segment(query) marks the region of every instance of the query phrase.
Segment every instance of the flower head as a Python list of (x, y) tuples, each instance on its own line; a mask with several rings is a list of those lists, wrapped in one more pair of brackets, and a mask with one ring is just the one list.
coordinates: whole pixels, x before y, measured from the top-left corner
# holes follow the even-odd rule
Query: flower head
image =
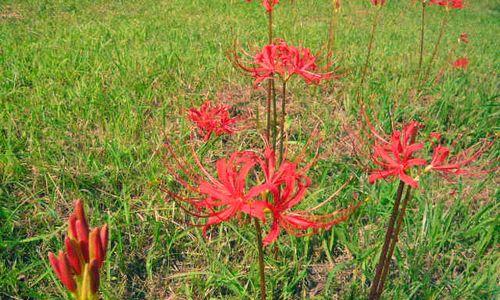
[(65, 287), (79, 299), (95, 299), (99, 285), (99, 271), (105, 259), (108, 243), (108, 229), (107, 225), (90, 230), (85, 215), (82, 202), (78, 199), (75, 203), (74, 211), (69, 218), (69, 222), (68, 235), (65, 240), (65, 252), (61, 250), (56, 257), (51, 251), (49, 254), (49, 261), (54, 271)]
[[(262, 151), (240, 151), (232, 153), (228, 158), (221, 158), (215, 162), (216, 175), (214, 176), (203, 166), (193, 150), (193, 154), (199, 171), (186, 167), (168, 167), (171, 174), (178, 182), (194, 195), (186, 198), (167, 190), (167, 193), (187, 212), (192, 215), (207, 220), (203, 226), (204, 235), (210, 226), (235, 219), (242, 215), (246, 215), (266, 223), (266, 215), (270, 214), (273, 220), (270, 232), (263, 241), (267, 245), (276, 240), (281, 229), (296, 235), (311, 229), (315, 232), (321, 229), (325, 229), (347, 219), (357, 206), (324, 215), (313, 215), (311, 211), (296, 211), (292, 209), (303, 200), (311, 184), (311, 179), (305, 175), (311, 164), (298, 168), (299, 160), (292, 162), (285, 158), (281, 164), (277, 165), (274, 151), (267, 147)], [(180, 164), (182, 164), (171, 147), (167, 145), (172, 157)], [(195, 208), (196, 213), (184, 207), (182, 203), (186, 203)], [(182, 176), (173, 169), (182, 170), (186, 176)]]
[(453, 62), (453, 67), (457, 69), (461, 69), (466, 70), (468, 68), (469, 62), (468, 58), (466, 57), (462, 57)]
[(221, 104), (213, 104), (209, 101), (207, 101), (198, 108), (191, 108), (188, 113), (188, 117), (197, 127), (199, 134), (203, 136), (204, 140), (208, 140), (213, 133), (217, 136), (225, 134), (233, 134), (239, 130), (234, 126), (238, 122), (238, 118), (232, 118), (229, 113), (230, 106)]
[(450, 9), (462, 9), (463, 7), (463, 0), (430, 0), (430, 4), (438, 5)]
[[(275, 4), (276, 6), (279, 2), (279, 0), (262, 0), (262, 4), (265, 8), (267, 12), (269, 12), (273, 11)], [(245, 0), (248, 2), (252, 2), (252, 0)]]
[(314, 233), (321, 229), (328, 229), (334, 225), (346, 220), (358, 206), (357, 205), (328, 214), (324, 215), (316, 215), (311, 213), (311, 210), (303, 211), (294, 210), (292, 209), (303, 201), (312, 181), (306, 174), (310, 164), (303, 168), (299, 168), (298, 163), (289, 161), (285, 158), (279, 166), (276, 165), (276, 161), (275, 152), (267, 147), (259, 160), (260, 165), (265, 177), (265, 184), (272, 195), (272, 201), (267, 202), (267, 209), (271, 212), (273, 219), (269, 232), (263, 241), (265, 246), (271, 243), (278, 238), (279, 234), (282, 229), (293, 235), (300, 235), (307, 230), (312, 229)]
[(317, 73), (318, 67), (316, 63), (317, 59), (308, 48), (298, 47), (292, 46), (281, 40), (277, 40), (275, 43), (264, 46), (261, 51), (254, 55), (253, 60), (250, 66), (246, 66), (240, 63), (235, 54), (235, 60), (236, 64), (245, 71), (251, 74), (254, 79), (254, 85), (257, 86), (264, 80), (278, 76), (285, 81), (289, 80), (293, 75), (297, 75), (303, 78), (307, 84), (319, 84), (322, 80), (326, 80), (332, 78), (333, 72)]
[(434, 171), (441, 175), (447, 179), (451, 179), (451, 176), (463, 176), (474, 177), (488, 173), (485, 169), (480, 166), (471, 166), (492, 144), (491, 142), (484, 142), (468, 148), (453, 156), (450, 155), (451, 151), (449, 147), (438, 145), (434, 147), (432, 159), (428, 166), (424, 169), (427, 171)]
[(404, 127), (402, 131), (393, 131), (390, 141), (386, 142), (379, 141), (375, 143), (374, 148), (373, 162), (381, 168), (372, 171), (369, 177), (370, 184), (378, 180), (390, 177), (396, 177), (414, 188), (418, 187), (418, 183), (407, 173), (410, 169), (416, 166), (421, 166), (427, 164), (424, 159), (413, 157), (414, 153), (420, 150), (425, 146), (421, 143), (415, 143), (414, 141), (420, 125), (418, 122), (412, 122)]
[(385, 0), (370, 0), (373, 5), (377, 6), (381, 6), (385, 5)]

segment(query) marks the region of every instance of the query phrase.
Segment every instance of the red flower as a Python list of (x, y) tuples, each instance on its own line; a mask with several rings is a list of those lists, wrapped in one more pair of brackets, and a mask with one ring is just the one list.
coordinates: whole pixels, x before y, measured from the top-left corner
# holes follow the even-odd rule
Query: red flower
[(213, 105), (210, 101), (206, 101), (200, 108), (191, 108), (188, 113), (188, 117), (192, 122), (196, 124), (198, 131), (204, 138), (204, 140), (209, 140), (212, 133), (218, 136), (225, 134), (233, 134), (239, 130), (233, 125), (238, 122), (238, 118), (231, 118), (229, 112), (231, 106), (220, 104)]
[(462, 9), (463, 7), (463, 0), (431, 0), (430, 3), (431, 4), (442, 6), (451, 9), (451, 8), (456, 9)]
[[(279, 3), (279, 0), (263, 0), (262, 4), (269, 13), (271, 11), (275, 8), (273, 7)], [(246, 0), (247, 2), (251, 2), (253, 0)]]
[(454, 63), (453, 61), (453, 67), (458, 69), (462, 69), (466, 70), (469, 64), (469, 62), (468, 58), (465, 57), (457, 59)]
[[(328, 228), (342, 221), (346, 220), (356, 207), (352, 207), (329, 214), (320, 216), (314, 215), (309, 211), (292, 211), (293, 207), (302, 201), (312, 181), (304, 173), (309, 169), (310, 164), (300, 169), (298, 167), (299, 161), (291, 162), (285, 159), (281, 165), (277, 167), (274, 151), (267, 147), (262, 154), (249, 151), (235, 152), (227, 158), (218, 159), (216, 163), (217, 176), (213, 176), (204, 168), (193, 150), (193, 154), (200, 171), (193, 170), (177, 157), (171, 147), (167, 145), (171, 155), (179, 165), (176, 169), (182, 170), (188, 178), (188, 182), (173, 169), (169, 167), (170, 174), (175, 177), (177, 181), (197, 196), (188, 198), (184, 198), (167, 190), (174, 200), (178, 200), (181, 208), (195, 217), (207, 218), (207, 222), (203, 226), (204, 235), (210, 226), (224, 222), (245, 214), (265, 222), (267, 213), (272, 213), (273, 221), (270, 232), (264, 241), (266, 245), (274, 241), (282, 228), (291, 233), (296, 234), (309, 229), (316, 231), (321, 228)], [(182, 202), (191, 205), (196, 208), (197, 212), (191, 211), (182, 206)], [(189, 181), (195, 182), (190, 185)]]
[(280, 76), (285, 81), (289, 80), (293, 75), (297, 75), (303, 78), (307, 84), (319, 84), (322, 80), (326, 80), (332, 77), (333, 72), (323, 73), (316, 73), (318, 67), (316, 63), (317, 58), (311, 53), (310, 49), (292, 46), (283, 41), (278, 41), (277, 43), (264, 46), (262, 50), (254, 56), (252, 66), (245, 66), (239, 62), (235, 55), (236, 65), (250, 73), (255, 80), (254, 85), (256, 86), (266, 79), (272, 78), (276, 75)]
[(108, 240), (108, 229), (107, 224), (101, 227), (95, 228), (89, 233), (89, 227), (85, 215), (82, 202), (78, 199), (75, 203), (74, 211), (69, 218), (69, 222), (68, 235), (65, 240), (65, 252), (61, 251), (57, 257), (52, 253), (49, 253), (49, 260), (52, 267), (57, 276), (68, 290), (78, 297), (84, 297), (81, 295), (88, 295), (89, 297), (96, 294), (99, 286), (99, 270), (104, 261), (107, 250)]
[(370, 0), (373, 5), (377, 6), (381, 5), (379, 6), (383, 6), (385, 4), (385, 0)]
[(211, 226), (231, 219), (242, 212), (265, 221), (265, 217), (263, 209), (268, 205), (264, 202), (255, 200), (267, 187), (263, 185), (257, 185), (247, 190), (246, 184), (249, 173), (257, 163), (255, 154), (249, 151), (243, 152), (235, 152), (228, 159), (222, 158), (216, 162), (217, 178), (212, 177), (202, 166), (201, 169), (208, 179), (199, 183), (199, 192), (206, 197), (195, 205), (205, 208), (209, 211), (208, 220), (204, 226), (204, 233)]
[(424, 145), (421, 143), (414, 143), (418, 128), (420, 126), (418, 122), (412, 122), (404, 127), (402, 131), (394, 131), (389, 142), (385, 141), (383, 142), (379, 141), (375, 143), (374, 149), (373, 162), (383, 168), (372, 171), (369, 177), (369, 182), (372, 183), (380, 179), (384, 179), (390, 177), (397, 177), (407, 184), (415, 188), (418, 187), (418, 183), (406, 172), (413, 167), (425, 165), (426, 160), (418, 158), (413, 158), (414, 153), (422, 149)]
[(478, 168), (474, 168), (469, 165), (474, 162), (483, 154), (486, 149), (490, 147), (492, 143), (484, 142), (486, 143), (481, 143), (479, 149), (475, 149), (471, 147), (450, 158), (450, 148), (440, 145), (435, 147), (431, 163), (426, 167), (426, 171), (436, 171), (445, 176), (451, 175), (460, 176), (467, 176), (472, 177), (484, 174), (489, 172)]
[(275, 152), (269, 148), (266, 148), (262, 158), (258, 161), (264, 173), (265, 179), (265, 184), (271, 193), (273, 201), (268, 203), (267, 207), (271, 212), (273, 216), (273, 221), (270, 231), (264, 239), (264, 245), (268, 245), (277, 239), (282, 228), (291, 235), (300, 235), (305, 231), (311, 229), (315, 232), (319, 229), (327, 229), (334, 225), (346, 220), (358, 206), (354, 206), (325, 215), (315, 215), (306, 211), (293, 211), (291, 210), (303, 200), (307, 191), (311, 184), (311, 179), (304, 174), (308, 171), (309, 166), (299, 169), (297, 163), (284, 159), (280, 166), (276, 170), (276, 163)]

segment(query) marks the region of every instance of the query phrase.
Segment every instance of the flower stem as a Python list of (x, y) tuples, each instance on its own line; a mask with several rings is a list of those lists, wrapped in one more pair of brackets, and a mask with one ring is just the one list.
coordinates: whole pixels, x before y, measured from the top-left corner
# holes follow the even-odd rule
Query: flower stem
[(328, 37), (327, 52), (329, 61), (328, 61), (330, 64), (331, 60), (331, 55), (332, 55), (335, 42), (335, 23), (336, 17), (335, 19), (336, 11), (336, 7), (335, 2), (337, 0), (332, 0), (332, 9), (329, 27)]
[(259, 254), (258, 260), (259, 264), (260, 284), (261, 299), (264, 300), (266, 299), (266, 283), (265, 279), (264, 260), (263, 250), (262, 231), (261, 227), (260, 222), (257, 218), (254, 218), (254, 222), (257, 236), (258, 256)]
[(425, 20), (426, 2), (422, 0), (422, 4), (421, 23), (420, 42), (420, 48), (419, 63), (418, 67), (417, 76), (420, 76), (421, 68), (422, 68), (423, 56), (424, 46)]
[(285, 129), (286, 108), (286, 82), (284, 79), (282, 87), (282, 101), (281, 112), (280, 133), (280, 143), (279, 162), (281, 165), (282, 159), (283, 161), (284, 149)]
[(412, 199), (412, 189), (409, 185), (407, 187), (406, 193), (396, 222), (396, 226), (391, 242), (382, 274), (379, 282), (379, 286), (377, 292), (377, 300), (381, 297), (384, 287), (387, 275), (388, 275), (389, 271), (390, 262), (394, 252), (396, 244), (397, 244), (399, 235), (405, 215), (408, 202)]
[(427, 81), (431, 70), (442, 40), (448, 20), (448, 16), (449, 12), (447, 12), (443, 17), (439, 35), (437, 40), (433, 51), (426, 70), (425, 75), (421, 83), (423, 86)]
[(390, 242), (393, 234), (394, 226), (399, 209), (399, 205), (402, 197), (403, 191), (405, 185), (403, 181), (400, 181), (397, 192), (396, 197), (393, 208), (392, 214), (391, 214), (385, 237), (385, 241), (380, 255), (378, 264), (377, 264), (375, 276), (372, 283), (369, 296), (369, 300), (372, 300), (376, 299), (378, 287), (383, 268), (385, 264), (385, 261)]
[(365, 81), (368, 68), (371, 56), (373, 46), (375, 37), (376, 28), (378, 24), (381, 8), (377, 6), (376, 10), (377, 9), (375, 16), (373, 20), (372, 26), (369, 43), (365, 62), (363, 67), (362, 72), (361, 78), (358, 90), (357, 97), (356, 97), (358, 102), (360, 101), (361, 91), (363, 87)]
[[(267, 120), (265, 136), (267, 143), (270, 143), (271, 139), (271, 106), (273, 95), (273, 89), (274, 79), (272, 78), (268, 80), (267, 94), (266, 113), (266, 122)], [(272, 11), (268, 11), (268, 35), (269, 43), (272, 43), (273, 35), (273, 30), (272, 26), (273, 22), (273, 16)]]
[(276, 95), (275, 80), (273, 79), (271, 80), (272, 86), (271, 84), (272, 92), (272, 100), (273, 108), (272, 106), (273, 112), (273, 119), (272, 123), (273, 127), (273, 150), (276, 151), (277, 145), (277, 100)]

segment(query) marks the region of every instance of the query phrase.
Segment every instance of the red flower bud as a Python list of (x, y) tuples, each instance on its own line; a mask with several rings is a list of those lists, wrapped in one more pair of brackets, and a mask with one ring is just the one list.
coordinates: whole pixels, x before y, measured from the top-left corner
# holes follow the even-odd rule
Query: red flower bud
[(73, 275), (67, 258), (63, 251), (60, 251), (58, 257), (58, 261), (59, 273), (60, 277), (59, 278), (63, 284), (68, 290), (72, 292), (76, 291), (76, 283), (74, 279), (73, 280)]
[(100, 279), (99, 272), (99, 264), (96, 260), (92, 260), (90, 263), (89, 267), (90, 281), (90, 287), (92, 294), (98, 293), (97, 292), (99, 288), (99, 283)]
[(105, 224), (105, 225), (101, 227), (100, 234), (101, 245), (103, 250), (104, 257), (103, 258), (106, 256), (108, 243), (109, 236), (109, 232), (107, 224)]
[(77, 275), (81, 274), (82, 268), (81, 270), (81, 265), (80, 260), (84, 258), (80, 256), (80, 250), (78, 246), (74, 240), (72, 240), (68, 237), (66, 237), (65, 242), (66, 252), (68, 259), (69, 262), (74, 271)]
[(98, 267), (100, 267), (104, 259), (104, 255), (103, 250), (101, 245), (100, 234), (100, 229), (98, 228), (94, 228), (96, 229), (93, 229), (90, 235), (89, 246), (89, 259), (92, 263), (94, 260), (98, 262)]

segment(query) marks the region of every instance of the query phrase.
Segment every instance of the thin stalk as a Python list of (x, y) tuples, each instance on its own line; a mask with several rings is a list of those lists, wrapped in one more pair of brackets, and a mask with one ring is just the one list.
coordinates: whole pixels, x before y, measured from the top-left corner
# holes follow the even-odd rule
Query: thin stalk
[(279, 163), (281, 164), (283, 158), (284, 152), (284, 144), (285, 132), (285, 128), (286, 108), (286, 80), (283, 80), (282, 91), (281, 115), (280, 130), (280, 142)]
[(382, 249), (378, 264), (377, 264), (375, 276), (370, 290), (369, 299), (372, 300), (376, 299), (377, 292), (380, 279), (382, 274), (382, 270), (385, 264), (385, 261), (390, 242), (393, 234), (394, 226), (399, 209), (399, 205), (402, 197), (403, 191), (405, 185), (403, 181), (400, 181), (397, 192), (395, 201), (388, 225), (385, 237), (385, 241)]
[(408, 185), (406, 192), (396, 223), (396, 227), (391, 242), (382, 274), (379, 282), (379, 286), (377, 291), (377, 295), (376, 299), (380, 299), (381, 295), (382, 295), (386, 279), (389, 272), (390, 262), (394, 252), (396, 246), (403, 222), (405, 215), (408, 202), (412, 199), (412, 188)]
[(376, 10), (377, 9), (375, 16), (373, 20), (372, 26), (369, 43), (367, 53), (366, 59), (362, 70), (362, 74), (361, 79), (358, 90), (357, 97), (356, 97), (359, 103), (359, 98), (365, 81), (368, 68), (372, 52), (375, 36), (376, 28), (378, 24), (381, 8), (377, 6)]
[(272, 100), (273, 108), (272, 106), (273, 112), (273, 122), (272, 120), (273, 128), (273, 151), (276, 151), (277, 145), (277, 101), (276, 94), (275, 81), (276, 80), (272, 79)]
[(259, 267), (260, 283), (261, 300), (265, 300), (266, 298), (266, 283), (265, 278), (264, 259), (263, 248), (262, 233), (262, 229), (260, 223), (260, 221), (256, 218), (254, 218), (254, 222), (257, 236), (258, 256)]
[(331, 55), (332, 55), (335, 43), (335, 23), (336, 17), (335, 19), (336, 11), (336, 0), (332, 0), (332, 9), (329, 27), (328, 37), (327, 52), (329, 61), (328, 61), (330, 64), (331, 60)]
[(419, 62), (417, 74), (419, 74), (416, 76), (420, 76), (423, 60), (424, 46), (425, 21), (426, 3), (425, 1), (422, 1), (422, 5), (421, 22), (420, 42), (420, 49)]
[[(265, 136), (267, 143), (270, 143), (271, 139), (271, 105), (273, 97), (273, 82), (274, 82), (273, 78), (272, 78), (268, 80), (267, 94), (266, 113), (266, 122), (267, 120)], [(273, 29), (272, 25), (273, 21), (273, 16), (272, 11), (268, 11), (268, 37), (269, 43), (272, 43), (273, 35)]]
[(424, 78), (422, 82), (421, 83), (423, 86), (427, 81), (431, 70), (442, 40), (448, 20), (448, 16), (449, 12), (447, 12), (444, 16), (442, 20), (442, 22), (439, 35), (437, 40), (426, 70)]

